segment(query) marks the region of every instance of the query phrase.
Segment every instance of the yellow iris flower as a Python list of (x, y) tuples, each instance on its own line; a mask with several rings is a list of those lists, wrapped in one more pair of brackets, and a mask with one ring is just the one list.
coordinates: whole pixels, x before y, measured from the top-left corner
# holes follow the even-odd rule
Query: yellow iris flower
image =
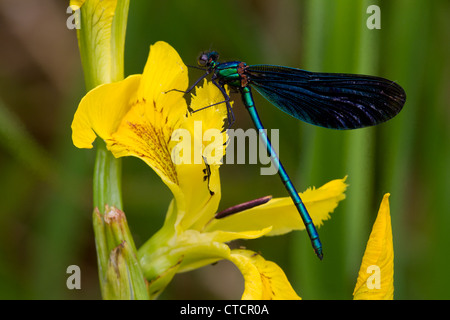
[[(226, 114), (225, 104), (219, 104), (196, 113), (187, 112), (188, 106), (183, 93), (188, 87), (188, 69), (175, 50), (165, 42), (158, 42), (151, 47), (143, 74), (129, 76), (122, 81), (101, 85), (90, 91), (81, 101), (72, 123), (73, 143), (80, 148), (91, 148), (96, 136), (102, 138), (115, 157), (134, 156), (144, 161), (157, 173), (173, 194), (174, 198), (170, 204), (163, 227), (138, 250), (138, 259), (145, 277), (149, 280), (150, 297), (157, 297), (176, 273), (188, 271), (224, 259), (232, 261), (240, 270), (245, 280), (243, 299), (299, 299), (280, 267), (249, 250), (232, 250), (226, 243), (238, 239), (254, 239), (262, 236), (279, 235), (295, 230), (303, 230), (304, 226), (290, 198), (273, 199), (261, 205), (219, 219), (215, 219), (221, 196), (218, 155), (224, 156), (225, 148), (216, 148), (216, 155), (204, 154), (212, 142), (203, 138), (208, 129), (216, 129), (220, 134), (215, 136), (216, 147), (227, 140), (226, 131), (222, 130)], [(306, 190), (301, 196), (315, 224), (319, 227), (345, 196), (345, 178), (331, 181), (319, 188)], [(192, 96), (190, 108), (194, 110), (223, 101), (222, 93), (211, 83), (205, 81), (202, 87), (198, 87)], [(181, 152), (176, 151), (180, 141), (191, 147)], [(184, 141), (185, 137), (179, 132), (188, 132), (193, 137), (192, 141)], [(183, 154), (187, 150), (192, 150), (192, 154)]]

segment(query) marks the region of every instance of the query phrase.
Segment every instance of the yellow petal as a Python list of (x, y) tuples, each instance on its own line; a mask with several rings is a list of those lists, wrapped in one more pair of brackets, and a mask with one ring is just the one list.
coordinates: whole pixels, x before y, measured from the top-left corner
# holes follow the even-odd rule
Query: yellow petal
[(379, 209), (378, 215), (374, 224), (372, 230), (361, 265), (355, 289), (353, 293), (354, 299), (375, 300), (389, 300), (393, 299), (394, 286), (393, 285), (394, 265), (393, 258), (394, 260), (392, 232), (389, 203), (389, 194), (385, 194)]
[(100, 136), (103, 140), (110, 140), (111, 136), (118, 128), (124, 117), (136, 101), (136, 92), (141, 80), (141, 75), (133, 75), (119, 82), (108, 84), (100, 85), (86, 94), (81, 101), (75, 114), (72, 124), (72, 139), (75, 146), (79, 148), (92, 148), (92, 144), (96, 137), (96, 135)]
[(210, 233), (206, 233), (204, 234), (209, 234), (211, 238), (211, 241), (223, 242), (227, 242), (238, 239), (255, 239), (263, 236), (269, 232), (270, 232), (271, 228), (270, 227), (260, 230), (252, 230), (244, 232), (233, 232), (219, 231), (215, 231)]
[[(176, 50), (167, 43), (162, 41), (159, 41), (150, 47), (150, 52), (144, 69), (142, 82), (138, 92), (138, 96), (146, 100), (152, 105), (176, 106), (184, 95), (181, 91), (185, 91), (188, 86), (188, 70)], [(186, 114), (186, 108), (180, 107), (176, 109), (182, 114)], [(173, 88), (179, 90), (174, 92)]]
[(245, 284), (244, 292), (242, 296), (242, 300), (294, 300), (301, 299), (293, 289), (282, 269), (273, 262), (265, 260), (263, 257), (256, 253), (248, 250), (232, 250), (231, 253), (230, 259), (240, 270), (244, 278)]
[(183, 164), (176, 166), (180, 177), (179, 181), (184, 193), (190, 204), (189, 209), (190, 213), (183, 220), (184, 228), (202, 229), (206, 223), (213, 217), (218, 207), (221, 195), (219, 169), (221, 164), (221, 160), (225, 152), (225, 145), (227, 141), (227, 135), (222, 129), (226, 115), (226, 107), (224, 103), (220, 103), (211, 107), (208, 107), (216, 103), (224, 101), (223, 95), (213, 83), (205, 81), (203, 87), (197, 87), (195, 93), (192, 97), (191, 106), (194, 110), (201, 108), (207, 107), (200, 111), (190, 114), (182, 127), (187, 130), (191, 138), (191, 151), (190, 164)]
[(166, 254), (171, 255), (180, 255), (183, 259), (180, 267), (179, 272), (184, 272), (199, 268), (229, 257), (230, 251), (229, 247), (225, 243), (214, 241), (214, 234), (202, 233), (195, 230), (186, 230), (173, 240), (171, 251)]
[[(186, 127), (203, 148), (202, 154), (208, 164), (213, 164), (220, 165), (225, 152), (225, 146), (228, 140), (227, 132), (223, 130), (224, 122), (227, 115), (227, 110), (223, 95), (217, 87), (211, 82), (207, 82), (205, 78), (203, 86), (197, 88), (195, 93), (191, 99), (191, 109), (200, 111), (192, 113), (186, 125)], [(202, 131), (200, 135), (194, 130), (195, 124), (202, 123)]]
[[(191, 122), (200, 121), (205, 123), (206, 130), (213, 128), (217, 129), (223, 135), (222, 139), (225, 143), (228, 139), (225, 131), (222, 132), (224, 121), (227, 115), (227, 108), (224, 97), (220, 90), (211, 82), (207, 82), (205, 78), (203, 86), (196, 87), (196, 91), (191, 98), (191, 103), (190, 107), (195, 111), (191, 115)], [(234, 102), (230, 101), (230, 105), (232, 106)], [(229, 94), (228, 88), (226, 87), (227, 94)]]
[(156, 173), (167, 183), (178, 184), (178, 178), (174, 163), (172, 161), (169, 145), (172, 133), (184, 119), (184, 114), (179, 112), (179, 109), (186, 109), (187, 105), (183, 99), (179, 101), (175, 105), (169, 104), (157, 104), (150, 100), (140, 99), (136, 101), (123, 118), (120, 125), (110, 138), (106, 140), (108, 147), (116, 157), (131, 156), (137, 157), (144, 161), (155, 170)]
[[(233, 231), (238, 232), (248, 230), (261, 230), (271, 225), (272, 231), (267, 235), (278, 235), (287, 233), (293, 230), (302, 230), (305, 228), (298, 212), (292, 201), (288, 196), (284, 198), (276, 198), (271, 200), (265, 204), (243, 211), (221, 219), (217, 219), (213, 221), (207, 226), (206, 231), (220, 230)], [(347, 186), (344, 178), (331, 181), (317, 189), (309, 189), (300, 195), (315, 225), (320, 226), (326, 220), (330, 218), (330, 214), (337, 206), (339, 201), (345, 198), (345, 191)]]

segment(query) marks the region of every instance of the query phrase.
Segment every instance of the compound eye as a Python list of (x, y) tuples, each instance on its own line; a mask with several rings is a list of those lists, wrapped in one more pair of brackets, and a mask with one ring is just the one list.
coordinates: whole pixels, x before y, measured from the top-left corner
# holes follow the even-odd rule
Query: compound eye
[(207, 54), (203, 53), (202, 53), (198, 59), (198, 65), (204, 67), (206, 66), (209, 58)]

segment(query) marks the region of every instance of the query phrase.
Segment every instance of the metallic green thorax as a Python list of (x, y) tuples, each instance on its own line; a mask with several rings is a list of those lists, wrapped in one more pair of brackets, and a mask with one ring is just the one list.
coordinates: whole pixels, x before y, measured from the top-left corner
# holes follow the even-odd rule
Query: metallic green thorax
[(230, 62), (228, 63), (222, 63), (218, 64), (215, 68), (215, 73), (220, 83), (225, 83), (231, 86), (237, 87), (241, 87), (241, 71), (245, 64), (238, 62)]

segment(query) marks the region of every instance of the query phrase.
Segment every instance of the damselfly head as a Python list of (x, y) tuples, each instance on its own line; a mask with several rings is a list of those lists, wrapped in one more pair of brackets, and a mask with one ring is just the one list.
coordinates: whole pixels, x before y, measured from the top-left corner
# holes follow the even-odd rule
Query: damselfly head
[(208, 51), (210, 52), (204, 52), (199, 56), (198, 61), (198, 65), (202, 67), (209, 67), (214, 63), (218, 61), (219, 55), (217, 52), (213, 51)]

